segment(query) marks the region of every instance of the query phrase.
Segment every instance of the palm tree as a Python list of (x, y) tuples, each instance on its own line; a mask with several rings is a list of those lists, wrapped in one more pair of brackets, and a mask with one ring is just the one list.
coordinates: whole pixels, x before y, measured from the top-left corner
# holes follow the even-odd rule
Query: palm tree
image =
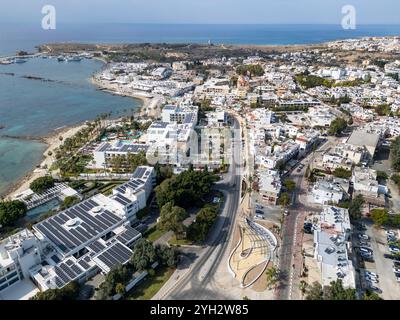
[(276, 286), (280, 280), (280, 269), (274, 266), (272, 267), (267, 269), (265, 275), (266, 273), (267, 281), (267, 288), (270, 289)]
[(307, 282), (303, 280), (301, 280), (299, 284), (299, 288), (302, 294), (302, 298), (303, 297), (307, 290), (308, 286)]

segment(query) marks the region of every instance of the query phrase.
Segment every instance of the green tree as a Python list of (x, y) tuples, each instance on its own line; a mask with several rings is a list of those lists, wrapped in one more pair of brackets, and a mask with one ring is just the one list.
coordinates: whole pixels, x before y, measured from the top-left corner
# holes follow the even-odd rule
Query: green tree
[(45, 291), (37, 293), (36, 295), (30, 298), (30, 300), (75, 300), (78, 298), (79, 294), (80, 287), (78, 283), (74, 281), (68, 284), (64, 287), (60, 289), (49, 289)]
[(267, 288), (270, 289), (277, 285), (280, 280), (280, 270), (276, 267), (273, 266), (273, 267), (268, 268), (265, 273), (266, 275)]
[(296, 184), (293, 180), (289, 179), (285, 179), (284, 181), (284, 185), (285, 189), (289, 192), (291, 192), (295, 189), (296, 185)]
[[(391, 155), (392, 168), (397, 171), (400, 171), (400, 136), (399, 136), (395, 138), (391, 145), (391, 151), (390, 155)], [(397, 179), (397, 182), (395, 183), (399, 184), (400, 179)], [(396, 176), (399, 177), (397, 176), (399, 175), (394, 175), (396, 179)], [(392, 175), (392, 179), (394, 178)]]
[(349, 179), (352, 175), (352, 171), (351, 170), (347, 170), (341, 167), (336, 167), (332, 174), (336, 177), (345, 179)]
[(336, 118), (336, 119), (332, 121), (328, 131), (329, 134), (332, 135), (338, 136), (339, 135), (347, 128), (347, 123), (345, 119), (341, 118)]
[(118, 265), (111, 269), (109, 273), (106, 275), (105, 280), (100, 286), (97, 292), (96, 297), (97, 300), (108, 300), (112, 298), (117, 292), (117, 285), (120, 284), (124, 285), (129, 282), (132, 277), (132, 270), (126, 266)]
[(285, 161), (281, 160), (278, 160), (275, 166), (275, 167), (280, 173), (284, 171), (286, 167), (286, 165)]
[(125, 287), (125, 285), (121, 283), (117, 283), (115, 290), (117, 294), (121, 294), (119, 295), (124, 296), (126, 292)]
[(310, 287), (309, 285), (306, 291), (306, 295), (305, 299), (308, 300), (324, 300), (324, 294), (323, 289), (321, 284), (317, 282), (314, 282)]
[(135, 269), (141, 271), (150, 268), (151, 265), (157, 260), (157, 256), (155, 248), (153, 246), (150, 242), (145, 239), (140, 239), (136, 245), (135, 245), (132, 256), (130, 262), (133, 266)]
[(207, 205), (199, 211), (198, 215), (197, 213), (196, 220), (189, 227), (187, 233), (187, 238), (192, 241), (200, 242), (205, 240), (211, 227), (212, 227), (218, 214), (218, 208), (215, 206)]
[(373, 221), (377, 226), (381, 226), (386, 224), (389, 220), (389, 215), (387, 210), (385, 209), (381, 209), (375, 208), (370, 211), (370, 216)]
[(286, 192), (281, 194), (278, 200), (278, 204), (284, 207), (288, 206), (290, 203), (291, 198), (289, 193)]
[(341, 279), (337, 279), (336, 281), (332, 281), (329, 286), (326, 287), (325, 298), (325, 300), (356, 300), (356, 290), (352, 288), (347, 288), (346, 290), (343, 286), (343, 283)]
[(50, 188), (52, 188), (54, 185), (54, 179), (50, 176), (43, 176), (45, 177), (40, 177), (36, 179), (30, 183), (30, 189), (36, 193), (42, 193)]
[(299, 284), (299, 288), (302, 294), (303, 297), (306, 294), (308, 286), (307, 282), (303, 280), (301, 280)]
[(177, 238), (181, 237), (185, 229), (183, 224), (183, 220), (188, 216), (186, 210), (178, 206), (174, 206), (172, 202), (167, 202), (161, 209), (160, 214), (159, 229), (166, 231), (173, 231)]
[(185, 208), (196, 206), (202, 206), (205, 200), (204, 197), (210, 194), (213, 185), (218, 180), (217, 176), (207, 170), (201, 171), (188, 170), (163, 181), (160, 185), (155, 188), (156, 196), (158, 205), (161, 209), (166, 203), (173, 201), (175, 205)]
[(169, 247), (165, 245), (156, 245), (155, 248), (156, 253), (159, 263), (166, 266), (171, 267), (176, 267), (177, 261), (177, 252), (174, 247)]
[(362, 206), (363, 206), (365, 201), (364, 200), (363, 196), (360, 194), (359, 194), (352, 200), (349, 206), (349, 214), (352, 219), (357, 220), (361, 217), (362, 210)]
[(66, 196), (60, 206), (60, 209), (63, 210), (64, 210), (78, 203), (79, 202), (79, 198), (75, 196)]
[(386, 172), (382, 171), (377, 171), (377, 181), (382, 182), (380, 181), (384, 181), (388, 179), (388, 174)]
[(25, 203), (22, 202), (17, 200), (12, 200), (14, 201), (6, 201), (0, 202), (0, 226), (4, 227), (13, 225), (19, 219), (25, 216), (27, 211), (27, 207), (26, 207)]
[(370, 291), (372, 290), (367, 290), (364, 295), (363, 298), (363, 300), (383, 300), (377, 293)]

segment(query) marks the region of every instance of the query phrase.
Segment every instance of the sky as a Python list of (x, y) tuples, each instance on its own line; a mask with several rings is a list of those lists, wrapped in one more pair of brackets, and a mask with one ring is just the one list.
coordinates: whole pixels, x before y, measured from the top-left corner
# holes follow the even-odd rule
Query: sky
[(0, 0), (0, 22), (33, 23), (41, 20), (43, 16), (41, 10), (44, 5), (53, 5), (56, 9), (58, 23), (166, 23), (223, 24), (340, 24), (343, 16), (341, 10), (344, 5), (352, 5), (356, 8), (357, 24), (400, 24), (400, 0), (394, 0)]

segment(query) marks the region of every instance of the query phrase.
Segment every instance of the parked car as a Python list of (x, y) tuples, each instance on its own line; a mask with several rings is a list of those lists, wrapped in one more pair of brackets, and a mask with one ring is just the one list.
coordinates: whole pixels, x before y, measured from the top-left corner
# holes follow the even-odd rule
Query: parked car
[(394, 231), (390, 230), (386, 230), (385, 232), (387, 236), (395, 237), (396, 235), (396, 233)]
[(400, 268), (394, 267), (392, 268), (394, 273), (400, 273)]
[(285, 216), (288, 216), (289, 215), (289, 211), (287, 210), (285, 210), (284, 213)]
[(366, 276), (366, 280), (371, 282), (374, 283), (379, 283), (379, 280), (377, 278)]
[(400, 249), (398, 247), (390, 246), (389, 247), (389, 251), (392, 253), (400, 253)]
[(359, 239), (368, 240), (369, 240), (369, 236), (364, 234), (359, 234), (358, 237)]
[(360, 246), (369, 247), (370, 247), (370, 244), (368, 242), (360, 241)]
[(263, 215), (264, 213), (264, 212), (260, 210), (256, 210), (256, 212), (255, 210), (256, 214)]
[(359, 249), (361, 253), (372, 254), (373, 251), (369, 248), (364, 247), (360, 247)]
[(377, 293), (382, 293), (382, 290), (381, 289), (377, 287), (372, 284), (369, 284), (368, 288), (371, 290), (376, 292)]
[(369, 271), (365, 271), (366, 275), (371, 276), (369, 277), (379, 278), (379, 277), (376, 273)]
[(257, 214), (256, 217), (256, 218), (260, 219), (264, 219), (266, 218), (262, 215)]

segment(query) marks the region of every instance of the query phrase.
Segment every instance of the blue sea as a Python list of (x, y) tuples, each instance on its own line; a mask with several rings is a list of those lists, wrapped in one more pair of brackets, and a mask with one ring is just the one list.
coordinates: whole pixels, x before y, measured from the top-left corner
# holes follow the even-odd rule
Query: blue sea
[(11, 54), (18, 49), (33, 50), (36, 45), (53, 42), (115, 43), (140, 43), (144, 42), (155, 43), (206, 43), (210, 40), (213, 44), (252, 44), (259, 45), (268, 44), (273, 45), (306, 44), (319, 43), (338, 39), (355, 38), (366, 36), (377, 36), (400, 35), (400, 25), (358, 25), (355, 30), (345, 30), (339, 25), (299, 25), (289, 24), (274, 25), (268, 24), (263, 25), (251, 24), (246, 25), (204, 24), (114, 24), (58, 24), (56, 30), (43, 30), (39, 24), (0, 24), (0, 55)]
[[(46, 147), (44, 144), (30, 140), (24, 140), (4, 138), (4, 136), (43, 136), (48, 134), (53, 130), (67, 125), (71, 125), (95, 118), (99, 113), (110, 112), (115, 116), (117, 116), (137, 108), (141, 105), (140, 101), (132, 98), (116, 96), (96, 90), (89, 80), (92, 74), (102, 67), (102, 62), (95, 60), (83, 60), (79, 62), (59, 62), (55, 59), (34, 58), (23, 64), (0, 65), (0, 126), (5, 126), (0, 132), (0, 194), (5, 192), (12, 183), (24, 176), (38, 164)], [(24, 78), (26, 76), (36, 76), (50, 81), (43, 81)]]
[[(215, 44), (239, 44), (270, 45), (311, 44), (334, 40), (367, 36), (379, 36), (400, 35), (400, 25), (360, 25), (354, 30), (344, 30), (338, 25), (193, 25), (171, 24), (167, 25), (151, 24), (58, 24), (56, 30), (42, 30), (40, 24), (8, 24), (0, 23), (0, 56), (13, 55), (17, 50), (36, 51), (35, 46), (42, 44), (56, 42), (106, 43), (206, 43), (210, 41)], [(138, 107), (140, 102), (132, 99), (114, 96), (96, 90), (89, 82), (90, 76), (102, 67), (102, 63), (94, 60), (86, 60), (79, 63), (60, 63), (55, 60), (38, 58), (21, 65), (0, 66), (0, 126), (5, 125), (5, 129), (0, 129), (0, 135), (26, 136), (31, 135), (46, 135), (54, 129), (93, 118), (100, 113), (112, 111), (116, 114), (124, 110)], [(29, 172), (39, 163), (45, 148), (43, 144), (31, 141), (0, 138), (0, 195), (6, 191), (8, 187)], [(53, 82), (45, 82), (23, 78), (28, 75), (54, 80)], [(13, 77), (4, 73), (14, 73)]]

